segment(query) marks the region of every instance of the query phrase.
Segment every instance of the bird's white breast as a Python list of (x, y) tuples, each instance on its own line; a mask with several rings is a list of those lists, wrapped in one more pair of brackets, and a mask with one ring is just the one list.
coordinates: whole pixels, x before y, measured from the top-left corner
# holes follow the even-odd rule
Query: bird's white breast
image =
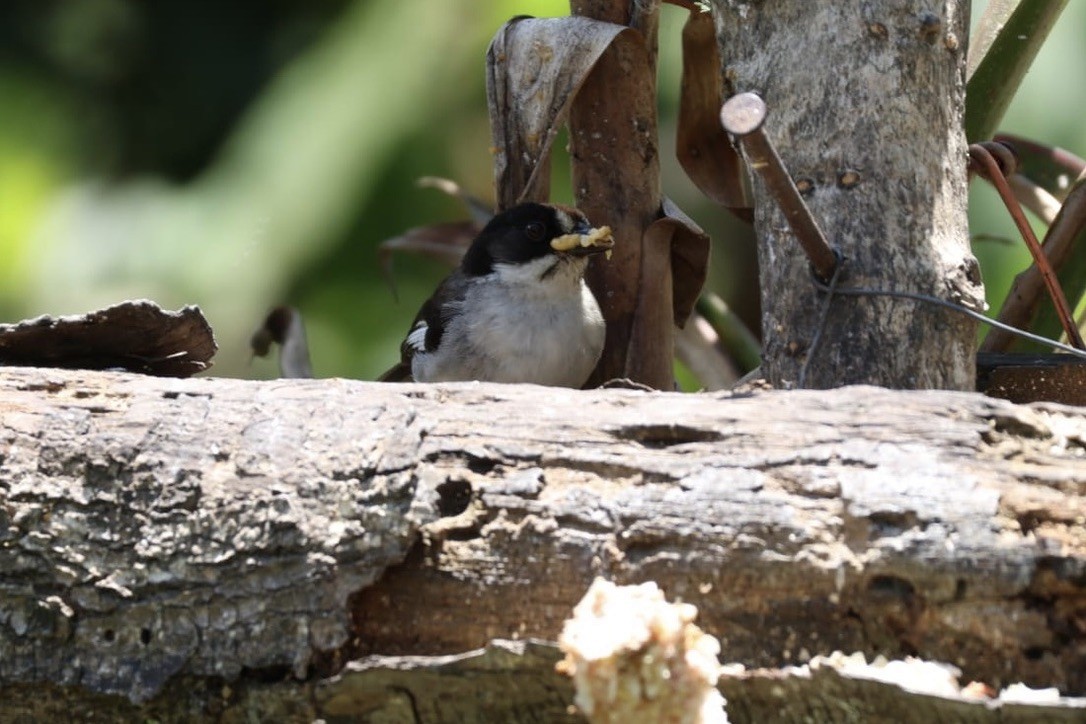
[(419, 381), (479, 380), (501, 382), (521, 382), (556, 386), (581, 387), (593, 369), (602, 351), (605, 329), (598, 303), (583, 280), (584, 259), (559, 259), (549, 256), (526, 264), (498, 266), (494, 273), (473, 281), (473, 288), (447, 325), (437, 350), (415, 355), (412, 364), (413, 377)]

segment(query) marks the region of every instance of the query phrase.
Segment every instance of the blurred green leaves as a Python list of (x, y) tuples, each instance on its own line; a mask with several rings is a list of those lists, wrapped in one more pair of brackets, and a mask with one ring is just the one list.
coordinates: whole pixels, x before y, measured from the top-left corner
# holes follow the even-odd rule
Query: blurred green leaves
[(991, 0), (980, 19), (969, 58), (966, 117), (965, 121), (966, 137), (970, 143), (987, 140), (994, 134), (1032, 63), (1066, 5), (1068, 0)]
[(61, 119), (67, 114), (64, 101), (46, 79), (32, 75), (7, 72), (0, 66), (0, 99), (7, 100), (0, 115), (0, 307), (14, 304), (27, 290), (30, 280), (27, 275), (29, 250), (27, 239), (54, 195), (71, 174), (71, 134)]
[(244, 359), (243, 342), (266, 308), (284, 294), (297, 271), (329, 249), (351, 226), (357, 208), (370, 191), (397, 143), (418, 129), (438, 122), (443, 104), (455, 99), (454, 81), (466, 60), (461, 47), (462, 37), (447, 31), (472, 15), (470, 1), (460, 0), (434, 4), (419, 0), (369, 0), (354, 2), (318, 44), (278, 75), (238, 123), (223, 148), (204, 173), (186, 185), (173, 185), (154, 178), (139, 178), (120, 184), (83, 183), (53, 205), (47, 220), (34, 237), (31, 274), (44, 282), (29, 290), (33, 308), (77, 310), (131, 297), (151, 297), (170, 306), (194, 301), (204, 307), (219, 337), (227, 364)]
[[(312, 4), (202, 4), (179, 0), (13, 0), (0, 8), (0, 318), (8, 321), (43, 313), (76, 313), (131, 297), (149, 297), (169, 307), (198, 303), (210, 317), (221, 346), (213, 374), (249, 375), (247, 337), (271, 306), (288, 302), (304, 311), (317, 374), (372, 378), (397, 358), (396, 346), (422, 300), (446, 269), (436, 262), (398, 257), (395, 266), (401, 301), (396, 305), (378, 270), (377, 243), (415, 226), (466, 218), (456, 203), (413, 185), (420, 175), (453, 177), (476, 195), (490, 197), (491, 165), (484, 90), (483, 53), (494, 31), (514, 14), (565, 15), (570, 7), (562, 0), (325, 0)], [(713, 235), (716, 276), (708, 284), (751, 324), (757, 317), (751, 278), (749, 237), (695, 190), (673, 160), (674, 113), (679, 84), (679, 35), (686, 12), (664, 6), (660, 25), (661, 154), (665, 185), (677, 202)], [(1068, 70), (1086, 66), (1086, 48), (1080, 39), (1086, 5), (1070, 2), (1006, 113), (1001, 129), (1086, 153), (1086, 97), (1067, 92)], [(1022, 248), (979, 244), (993, 307), (1028, 259)], [(990, 190), (975, 185), (971, 212), (973, 232), (1016, 239), (1014, 229)], [(255, 368), (257, 374), (275, 374), (272, 366)]]

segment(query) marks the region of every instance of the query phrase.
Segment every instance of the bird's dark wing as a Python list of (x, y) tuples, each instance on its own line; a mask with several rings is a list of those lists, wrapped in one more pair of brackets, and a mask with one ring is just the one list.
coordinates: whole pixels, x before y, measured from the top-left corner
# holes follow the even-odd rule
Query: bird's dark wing
[(376, 379), (380, 382), (413, 382), (411, 366), (400, 362), (385, 372)]
[(431, 352), (439, 346), (446, 327), (459, 301), (463, 300), (471, 280), (458, 268), (440, 284), (433, 294), (423, 305), (413, 321), (409, 332), (401, 345), (401, 361), (395, 366), (379, 377), (379, 381), (392, 382), (412, 381), (411, 371), (413, 355), (422, 352)]

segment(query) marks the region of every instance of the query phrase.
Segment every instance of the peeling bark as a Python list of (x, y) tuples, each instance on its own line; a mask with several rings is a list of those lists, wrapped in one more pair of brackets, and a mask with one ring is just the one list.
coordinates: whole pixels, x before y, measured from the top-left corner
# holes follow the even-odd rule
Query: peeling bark
[(774, 668), (837, 649), (944, 660), (996, 687), (1019, 680), (1081, 695), (1086, 689), (1086, 416), (1081, 409), (1049, 405), (1019, 406), (973, 394), (853, 388), (824, 392), (688, 395), (617, 390), (580, 391), (497, 385), (387, 385), (342, 381), (161, 380), (125, 374), (9, 368), (0, 375), (0, 674), (5, 702), (49, 684), (69, 698), (121, 694), (152, 708), (167, 699), (204, 710), (238, 705), (239, 692), (261, 691), (324, 712), (312, 693), (350, 661), (379, 656), (460, 654), (502, 637), (554, 639), (563, 619), (597, 574), (622, 582), (657, 581), (668, 594), (699, 606), (699, 625), (722, 640), (724, 660)]

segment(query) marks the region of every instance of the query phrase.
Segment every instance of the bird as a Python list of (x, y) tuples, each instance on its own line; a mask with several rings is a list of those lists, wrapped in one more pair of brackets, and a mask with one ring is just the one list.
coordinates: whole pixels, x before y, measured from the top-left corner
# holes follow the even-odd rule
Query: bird
[(594, 228), (581, 211), (565, 205), (524, 202), (495, 215), (471, 242), (457, 269), (444, 279), (418, 312), (401, 347), (401, 361), (378, 379), (388, 382), (479, 381), (581, 388), (600, 359), (605, 337), (605, 323), (598, 302), (583, 278), (591, 257), (604, 252), (608, 258), (615, 243), (609, 226)]

